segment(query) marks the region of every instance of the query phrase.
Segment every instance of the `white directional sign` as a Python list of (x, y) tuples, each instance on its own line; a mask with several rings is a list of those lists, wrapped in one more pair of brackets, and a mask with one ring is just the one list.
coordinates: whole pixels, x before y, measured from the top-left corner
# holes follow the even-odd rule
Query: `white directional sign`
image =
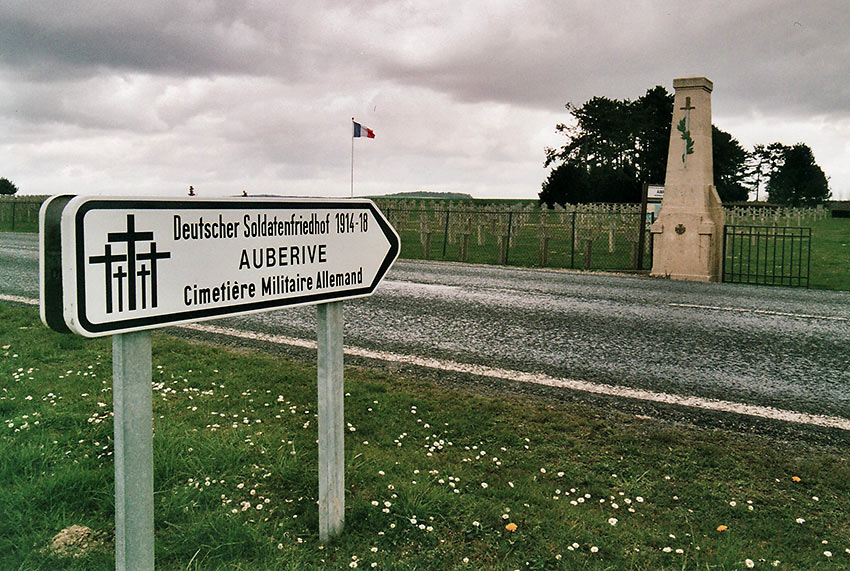
[(198, 320), (371, 295), (399, 253), (399, 237), (370, 200), (278, 199), (225, 199), (217, 200), (80, 197), (60, 197), (45, 204), (42, 211), (42, 316), (47, 325), (91, 337), (127, 332)]

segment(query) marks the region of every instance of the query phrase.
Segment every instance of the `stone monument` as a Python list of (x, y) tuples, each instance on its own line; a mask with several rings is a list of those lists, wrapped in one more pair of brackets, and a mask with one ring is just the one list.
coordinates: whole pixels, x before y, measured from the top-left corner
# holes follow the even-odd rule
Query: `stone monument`
[(659, 217), (651, 227), (654, 242), (652, 276), (694, 281), (720, 281), (724, 214), (722, 204), (713, 182), (711, 103), (712, 82), (704, 77), (674, 79), (675, 96), (664, 192)]

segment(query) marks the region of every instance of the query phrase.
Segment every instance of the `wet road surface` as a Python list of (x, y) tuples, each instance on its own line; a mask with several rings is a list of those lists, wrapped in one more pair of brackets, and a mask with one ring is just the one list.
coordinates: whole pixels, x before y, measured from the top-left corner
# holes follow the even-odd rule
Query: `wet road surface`
[[(373, 297), (345, 302), (345, 345), (409, 355), (413, 355), (675, 394), (725, 400), (850, 419), (850, 293), (718, 284), (698, 284), (646, 278), (420, 262), (398, 261)], [(37, 298), (37, 236), (0, 233), (0, 293)], [(214, 322), (233, 328), (315, 340), (315, 309), (307, 306)]]

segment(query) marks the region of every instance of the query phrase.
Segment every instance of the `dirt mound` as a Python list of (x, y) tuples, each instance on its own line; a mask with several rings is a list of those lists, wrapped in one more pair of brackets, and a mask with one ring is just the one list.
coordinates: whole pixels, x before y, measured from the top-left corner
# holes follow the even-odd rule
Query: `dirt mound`
[(54, 536), (50, 543), (44, 550), (61, 557), (72, 557), (76, 558), (84, 556), (95, 550), (105, 549), (106, 537), (104, 533), (95, 531), (88, 527), (76, 525), (73, 525), (62, 530)]

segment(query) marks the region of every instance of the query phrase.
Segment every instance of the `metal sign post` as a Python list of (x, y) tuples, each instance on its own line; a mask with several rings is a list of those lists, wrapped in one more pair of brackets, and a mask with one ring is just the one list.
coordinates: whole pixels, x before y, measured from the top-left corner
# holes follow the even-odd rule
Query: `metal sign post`
[(399, 254), (400, 237), (370, 200), (284, 199), (232, 199), (204, 200), (92, 197), (64, 195), (47, 200), (40, 211), (41, 321), (56, 331), (92, 337), (113, 335), (115, 440), (116, 568), (149, 571), (154, 568), (151, 328), (235, 315), (243, 315), (300, 305), (318, 305), (319, 490), (320, 536), (323, 541), (342, 530), (344, 517), (343, 334), (342, 300), (371, 295)]
[(154, 571), (153, 456), (151, 335), (149, 331), (113, 335), (113, 378), (115, 470), (115, 551), (117, 570)]
[(318, 329), (318, 415), (319, 505), (319, 535), (322, 542), (341, 532), (344, 524), (344, 425), (343, 328), (343, 301), (317, 305)]

